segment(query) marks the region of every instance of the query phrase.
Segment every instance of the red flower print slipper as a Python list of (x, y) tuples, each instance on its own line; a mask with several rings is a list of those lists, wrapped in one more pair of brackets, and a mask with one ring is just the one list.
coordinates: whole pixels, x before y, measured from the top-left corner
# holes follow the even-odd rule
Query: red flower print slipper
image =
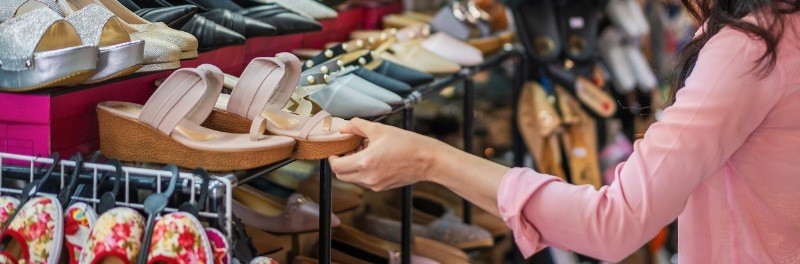
[(27, 263), (32, 264), (53, 264), (58, 263), (60, 256), (64, 234), (63, 229), (63, 210), (58, 200), (53, 197), (42, 196), (32, 198), (21, 207), (8, 226), (0, 236), (0, 241), (9, 241), (4, 251), (0, 253), (2, 255), (13, 263), (17, 263), (23, 260)]
[(231, 255), (229, 253), (230, 246), (226, 238), (219, 230), (212, 228), (206, 228), (205, 231), (210, 243), (213, 254), (214, 264), (226, 264), (230, 263), (231, 259)]
[(257, 257), (252, 260), (251, 260), (250, 264), (279, 264), (278, 262), (268, 257), (260, 256), (261, 257)]
[(18, 207), (20, 202), (19, 200), (13, 197), (7, 196), (0, 196), (0, 230), (2, 230), (9, 217), (11, 216)]
[(152, 240), (147, 262), (149, 264), (162, 263), (185, 264), (214, 264), (213, 253), (206, 233), (201, 224), (195, 217), (190, 214), (183, 212), (176, 212), (165, 215), (158, 220), (154, 227)]
[(129, 208), (120, 207), (111, 209), (100, 216), (91, 232), (85, 248), (81, 251), (79, 263), (87, 264), (106, 263), (106, 262), (130, 264), (135, 262), (140, 250), (144, 229), (144, 219), (138, 212)]
[(69, 264), (79, 264), (80, 254), (82, 250), (86, 245), (97, 218), (96, 214), (93, 208), (87, 204), (82, 202), (79, 202), (72, 205), (66, 210), (64, 231), (65, 237), (65, 244), (69, 254)]

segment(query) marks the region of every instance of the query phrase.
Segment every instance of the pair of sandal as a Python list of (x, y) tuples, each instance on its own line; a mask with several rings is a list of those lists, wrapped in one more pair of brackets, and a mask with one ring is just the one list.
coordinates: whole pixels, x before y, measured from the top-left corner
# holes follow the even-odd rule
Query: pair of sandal
[(178, 70), (165, 80), (144, 106), (125, 102), (102, 102), (97, 107), (100, 131), (101, 149), (105, 155), (123, 160), (175, 164), (182, 167), (201, 167), (217, 171), (249, 169), (266, 165), (288, 158), (301, 159), (319, 159), (352, 151), (361, 145), (362, 138), (354, 135), (342, 134), (337, 130), (347, 122), (322, 111), (312, 115), (300, 115), (283, 109), (295, 91), (300, 74), (301, 63), (293, 54), (281, 53), (272, 58), (256, 58), (248, 65), (231, 96), (220, 95), (224, 77), (219, 69), (211, 65), (202, 65), (197, 68), (186, 68)]

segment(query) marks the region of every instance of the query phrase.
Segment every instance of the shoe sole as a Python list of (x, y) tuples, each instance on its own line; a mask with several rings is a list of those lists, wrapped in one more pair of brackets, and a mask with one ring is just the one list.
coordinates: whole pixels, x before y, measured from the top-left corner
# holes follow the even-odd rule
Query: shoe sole
[(181, 61), (174, 61), (172, 62), (161, 63), (149, 64), (143, 64), (137, 72), (139, 73), (160, 71), (176, 69), (181, 67), (180, 62)]
[(135, 65), (135, 66), (128, 68), (116, 73), (103, 78), (97, 80), (84, 82), (84, 84), (93, 84), (98, 83), (115, 78), (132, 74), (138, 71), (143, 66), (141, 65)]
[(194, 59), (198, 58), (198, 50), (194, 50), (192, 51), (187, 51), (181, 52), (180, 59), (183, 60), (187, 60)]
[(125, 161), (150, 162), (164, 164), (175, 164), (180, 167), (189, 168), (203, 167), (210, 171), (223, 171), (240, 170), (261, 167), (288, 158), (293, 150), (292, 146), (242, 151), (213, 151), (194, 149), (181, 144), (159, 131), (142, 123), (112, 113), (97, 107), (99, 124), (100, 140), (100, 149), (105, 156)]
[[(362, 143), (362, 137), (354, 136), (343, 140), (323, 141), (316, 141), (299, 139), (295, 138), (296, 142), (294, 150), (291, 155), (291, 158), (299, 160), (315, 160), (324, 159), (334, 155), (341, 155), (352, 151), (358, 148)], [(249, 133), (252, 121), (248, 120), (237, 115), (215, 109), (201, 126), (216, 130), (231, 133), (236, 133), (245, 134)], [(267, 131), (267, 135), (277, 135), (268, 131)]]
[(23, 92), (46, 88), (56, 87), (61, 86), (66, 86), (79, 84), (90, 78), (94, 75), (95, 71), (93, 70), (88, 70), (86, 71), (81, 71), (67, 75), (63, 77), (49, 82), (34, 86), (21, 88), (12, 88), (0, 87), (0, 91), (17, 92)]

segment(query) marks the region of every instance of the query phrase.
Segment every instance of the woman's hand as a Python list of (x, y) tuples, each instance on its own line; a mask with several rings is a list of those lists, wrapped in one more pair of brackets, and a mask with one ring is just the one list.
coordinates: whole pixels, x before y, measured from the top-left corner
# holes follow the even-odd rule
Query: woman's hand
[(332, 170), (340, 180), (355, 183), (373, 190), (378, 191), (399, 187), (415, 183), (419, 181), (429, 180), (428, 172), (434, 155), (443, 147), (449, 147), (440, 141), (418, 134), (394, 127), (355, 118), (339, 129), (341, 133), (355, 134), (366, 138), (363, 146), (354, 152), (343, 157), (333, 156), (329, 158)]

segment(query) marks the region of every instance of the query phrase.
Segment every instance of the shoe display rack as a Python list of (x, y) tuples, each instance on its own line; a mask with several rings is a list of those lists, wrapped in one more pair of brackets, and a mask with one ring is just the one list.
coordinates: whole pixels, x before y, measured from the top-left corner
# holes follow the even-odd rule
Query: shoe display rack
[[(201, 186), (205, 185), (200, 176), (190, 172), (181, 172), (174, 174), (168, 170), (143, 168), (132, 166), (122, 166), (122, 175), (117, 175), (103, 183), (104, 175), (116, 172), (116, 167), (112, 165), (89, 162), (82, 162), (83, 170), (77, 176), (77, 183), (90, 184), (83, 188), (91, 188), (91, 194), (86, 197), (72, 196), (73, 201), (80, 201), (92, 204), (98, 204), (102, 195), (98, 190), (99, 183), (111, 184), (111, 181), (118, 181), (119, 185), (118, 195), (125, 195), (113, 206), (120, 206), (138, 209), (143, 209), (145, 205), (131, 200), (136, 190), (147, 190), (160, 193), (167, 189), (167, 184), (172, 177), (176, 177), (175, 191), (188, 196), (190, 200), (206, 205), (202, 211), (198, 212), (199, 216), (209, 219), (214, 219), (221, 224), (222, 231), (231, 239), (234, 232), (232, 217), (232, 192), (233, 184), (231, 180), (225, 177), (212, 176), (207, 184), (208, 188), (207, 197), (204, 201), (198, 201), (201, 194)], [(58, 160), (51, 157), (36, 157), (0, 152), (0, 193), (9, 193), (18, 194), (22, 193), (24, 189), (2, 184), (3, 180), (13, 179), (23, 181), (26, 185), (38, 180), (35, 176), (41, 172), (41, 166), (56, 166), (46, 184), (56, 185), (60, 190), (71, 180), (68, 171), (77, 165), (76, 161), (70, 160)], [(163, 212), (177, 212), (178, 208), (166, 207)]]

